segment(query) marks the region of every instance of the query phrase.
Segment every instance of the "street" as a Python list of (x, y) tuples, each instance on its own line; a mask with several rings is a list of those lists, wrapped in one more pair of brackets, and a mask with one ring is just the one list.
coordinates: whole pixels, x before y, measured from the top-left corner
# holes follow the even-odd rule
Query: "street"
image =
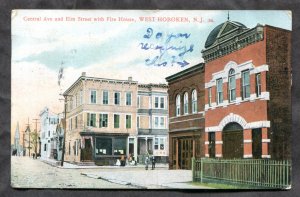
[(109, 166), (77, 166), (69, 163), (65, 163), (63, 168), (47, 164), (40, 160), (27, 157), (23, 157), (11, 156), (11, 185), (15, 188), (72, 188), (111, 189), (212, 189), (207, 187), (195, 186), (189, 183), (192, 181), (192, 173), (188, 170), (169, 170), (165, 167), (158, 167), (154, 170), (147, 170), (142, 166), (129, 167)]

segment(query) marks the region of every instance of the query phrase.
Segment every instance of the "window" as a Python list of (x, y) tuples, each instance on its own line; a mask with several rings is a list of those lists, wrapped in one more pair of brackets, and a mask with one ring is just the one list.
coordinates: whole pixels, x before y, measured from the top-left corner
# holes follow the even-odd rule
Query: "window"
[(163, 109), (164, 109), (164, 97), (161, 97), (160, 100), (160, 108)]
[(44, 151), (47, 151), (47, 144), (44, 144)]
[(131, 115), (126, 115), (126, 128), (131, 128)]
[(155, 108), (158, 108), (159, 106), (159, 97), (155, 97)]
[(83, 103), (83, 92), (84, 91), (80, 90), (79, 95), (79, 104), (82, 105)]
[(154, 149), (157, 150), (158, 150), (159, 144), (159, 138), (155, 138)]
[(234, 69), (230, 69), (228, 79), (228, 94), (229, 102), (235, 101), (236, 99), (236, 84), (235, 73)]
[(50, 129), (48, 132), (48, 137), (50, 137)]
[(107, 105), (108, 103), (109, 98), (108, 95), (108, 91), (103, 91), (103, 104)]
[(78, 119), (76, 115), (75, 120), (75, 127), (77, 130), (78, 126)]
[(208, 88), (208, 101), (209, 107), (211, 107), (212, 101), (212, 88), (210, 88), (212, 87)]
[(115, 138), (114, 141), (114, 148), (113, 146), (114, 151), (114, 155), (122, 155), (126, 154), (126, 146), (127, 142), (126, 138)]
[(164, 117), (160, 117), (160, 127), (163, 128), (164, 128), (165, 123), (164, 122)]
[(115, 105), (119, 105), (120, 103), (120, 92), (115, 92), (114, 97), (114, 103)]
[(140, 107), (140, 96), (138, 96), (137, 99), (137, 105), (139, 109)]
[(165, 122), (165, 117), (157, 116), (155, 117), (154, 118), (154, 128), (161, 128), (161, 129), (165, 128), (166, 123)]
[(157, 128), (158, 128), (159, 122), (159, 117), (154, 117), (154, 127)]
[(164, 138), (160, 138), (160, 150), (164, 150), (164, 145), (165, 141)]
[(87, 116), (87, 126), (96, 127), (96, 114), (90, 113), (88, 113)]
[(209, 143), (208, 147), (209, 157), (214, 158), (215, 158), (215, 132), (209, 132), (208, 135), (208, 139)]
[(188, 114), (188, 94), (189, 93), (185, 92), (184, 97), (184, 114)]
[(90, 95), (90, 103), (95, 104), (96, 102), (96, 90), (91, 90)]
[(223, 103), (223, 87), (222, 89), (223, 82), (222, 78), (216, 80), (218, 81), (216, 82), (217, 84), (216, 90), (217, 92), (217, 104)]
[(120, 115), (114, 114), (114, 128), (119, 128), (120, 127), (120, 123), (119, 125), (120, 121)]
[(72, 130), (72, 117), (70, 120), (70, 130)]
[(140, 118), (141, 117), (137, 116), (137, 128), (141, 127), (140, 126)]
[(242, 98), (243, 100), (250, 97), (250, 74), (249, 70), (245, 70), (247, 71), (243, 71), (242, 74)]
[(261, 94), (261, 74), (259, 73), (257, 74), (256, 75), (256, 95), (258, 98)]
[(192, 113), (197, 113), (197, 92), (198, 91), (194, 90), (192, 92)]
[(99, 126), (100, 128), (105, 127), (109, 126), (108, 125), (108, 114), (100, 114), (99, 117)]
[(181, 106), (180, 99), (180, 95), (177, 95), (176, 98), (176, 116), (180, 116), (180, 104)]
[(98, 138), (97, 136), (96, 140), (95, 153), (97, 155), (112, 155), (112, 139), (110, 138)]
[(163, 108), (165, 108), (165, 104), (164, 101), (165, 101), (164, 97), (157, 97), (159, 96), (155, 97), (155, 103), (154, 104), (155, 108), (165, 109)]
[(126, 105), (129, 106), (131, 105), (131, 92), (127, 92), (126, 95)]
[(69, 150), (69, 155), (71, 155), (71, 145), (69, 141), (69, 148), (68, 152)]

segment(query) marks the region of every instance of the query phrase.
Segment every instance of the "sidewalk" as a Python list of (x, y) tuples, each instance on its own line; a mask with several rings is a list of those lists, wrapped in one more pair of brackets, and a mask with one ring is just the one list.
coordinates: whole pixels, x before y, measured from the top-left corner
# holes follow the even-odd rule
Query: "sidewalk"
[[(77, 165), (72, 163), (66, 162), (65, 161), (63, 166), (61, 166), (61, 161), (53, 160), (55, 159), (44, 158), (40, 158), (37, 160), (39, 160), (50, 165), (60, 168), (71, 169), (113, 169), (118, 168), (116, 169), (123, 168), (145, 168), (145, 165), (139, 164), (135, 165), (127, 165), (123, 167), (119, 166), (106, 166), (88, 165)], [(168, 164), (165, 164), (157, 163), (156, 166), (157, 169), (168, 169)]]

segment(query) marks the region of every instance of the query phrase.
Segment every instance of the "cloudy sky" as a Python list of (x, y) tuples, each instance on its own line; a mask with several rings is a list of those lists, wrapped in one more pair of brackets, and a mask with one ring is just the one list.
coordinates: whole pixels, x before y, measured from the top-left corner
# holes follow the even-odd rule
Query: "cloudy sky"
[[(40, 111), (46, 106), (53, 112), (58, 113), (63, 112), (63, 103), (60, 94), (67, 88), (80, 76), (82, 72), (86, 72), (87, 76), (120, 79), (126, 79), (130, 76), (141, 83), (166, 83), (165, 77), (187, 68), (203, 61), (201, 54), (204, 44), (209, 33), (213, 28), (227, 20), (228, 11), (132, 11), (108, 10), (97, 11), (83, 10), (79, 11), (69, 10), (14, 10), (12, 14), (12, 113), (11, 124), (12, 138), (18, 121), (21, 129), (19, 130), (24, 131), (28, 119), (33, 127), (32, 119), (39, 118)], [(229, 11), (230, 20), (241, 22), (249, 28), (255, 27), (258, 23), (270, 25), (290, 30), (292, 29), (292, 13), (288, 11)], [(59, 87), (58, 82), (59, 68), (63, 68), (63, 77)], [(175, 17), (181, 17), (182, 21), (164, 21)], [(148, 17), (146, 22), (140, 17)]]

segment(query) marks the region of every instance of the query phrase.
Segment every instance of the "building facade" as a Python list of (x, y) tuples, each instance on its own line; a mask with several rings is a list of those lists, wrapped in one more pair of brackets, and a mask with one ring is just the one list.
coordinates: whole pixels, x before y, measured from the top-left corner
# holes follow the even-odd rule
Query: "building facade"
[(275, 27), (258, 25), (253, 28), (248, 28), (244, 25), (240, 23), (228, 20), (214, 28), (209, 35), (205, 44), (205, 48), (202, 52), (205, 63), (205, 156), (230, 159), (239, 158), (261, 158), (284, 159), (290, 158), (291, 105), (291, 32)]
[(136, 125), (137, 115), (137, 92), (138, 86), (136, 81), (132, 81), (132, 78), (125, 80), (105, 79), (101, 78), (87, 77), (85, 73), (82, 73), (82, 76), (69, 88), (65, 91), (64, 95), (67, 99), (66, 128), (66, 138), (65, 161), (74, 162), (95, 162), (99, 165), (111, 165), (115, 164), (116, 160), (121, 158), (122, 154), (125, 158), (128, 154), (137, 155), (137, 129)]
[(169, 87), (165, 84), (138, 84), (137, 113), (137, 124), (138, 134), (137, 138), (138, 146), (138, 163), (144, 163), (144, 159), (146, 154), (154, 155), (156, 159), (156, 162), (163, 163), (167, 163), (168, 159), (168, 94), (167, 92)]
[(57, 153), (58, 151), (56, 147), (56, 131), (57, 125), (59, 122), (59, 115), (56, 114), (52, 112), (46, 107), (39, 113), (40, 119), (41, 128), (40, 133), (40, 144), (41, 142), (40, 149), (41, 159), (57, 159)]
[(169, 86), (168, 95), (169, 93), (169, 169), (191, 169), (191, 161), (192, 157), (199, 158), (204, 156), (204, 125), (205, 127), (204, 118), (204, 94), (205, 96), (204, 87), (204, 64), (200, 64), (196, 65), (182, 71), (166, 78)]

